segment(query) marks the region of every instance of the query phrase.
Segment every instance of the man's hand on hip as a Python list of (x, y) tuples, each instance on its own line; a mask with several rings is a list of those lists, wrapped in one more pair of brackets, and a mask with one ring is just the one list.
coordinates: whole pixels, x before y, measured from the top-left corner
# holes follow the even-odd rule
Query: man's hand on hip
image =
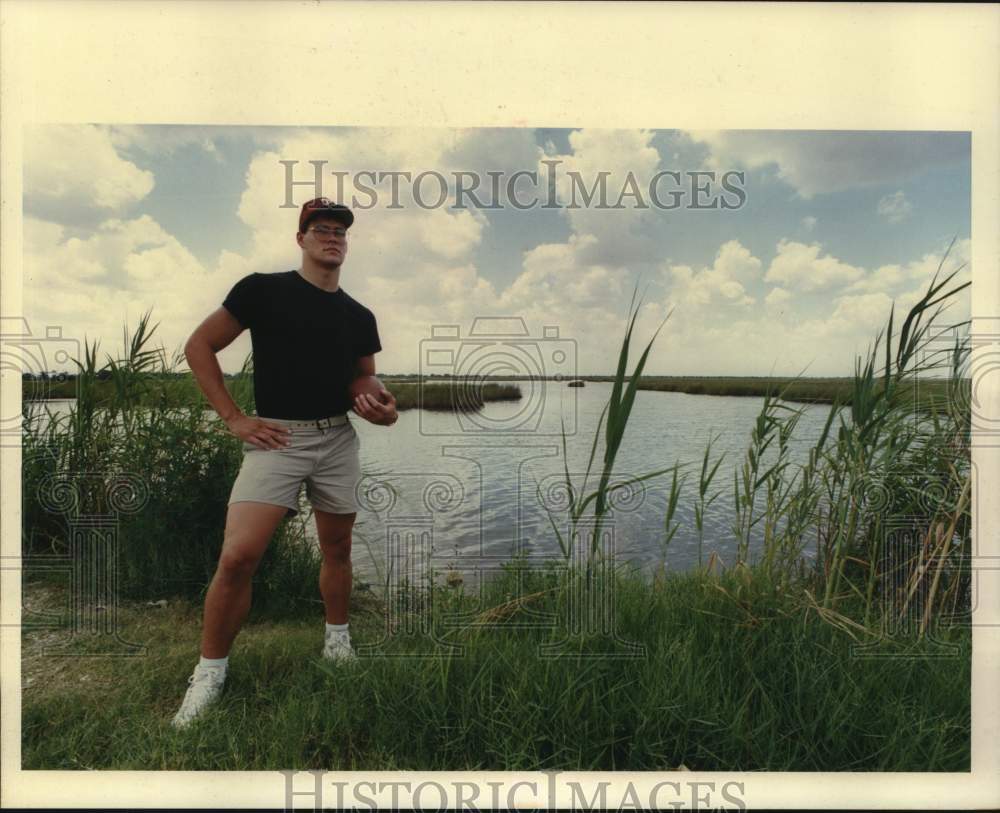
[(230, 432), (242, 440), (263, 449), (278, 449), (286, 447), (290, 442), (289, 437), (291, 430), (282, 425), (258, 418), (240, 414), (225, 421)]
[(364, 419), (374, 424), (384, 426), (390, 426), (395, 423), (398, 418), (398, 413), (396, 407), (396, 400), (388, 390), (381, 388), (378, 398), (366, 393), (361, 394), (355, 397), (353, 411)]

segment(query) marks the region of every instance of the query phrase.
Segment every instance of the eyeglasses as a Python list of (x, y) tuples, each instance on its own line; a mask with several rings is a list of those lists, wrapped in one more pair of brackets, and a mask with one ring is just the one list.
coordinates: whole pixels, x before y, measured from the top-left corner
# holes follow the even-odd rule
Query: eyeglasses
[(340, 239), (346, 239), (347, 234), (347, 230), (343, 228), (331, 228), (324, 226), (316, 226), (309, 229), (319, 240)]

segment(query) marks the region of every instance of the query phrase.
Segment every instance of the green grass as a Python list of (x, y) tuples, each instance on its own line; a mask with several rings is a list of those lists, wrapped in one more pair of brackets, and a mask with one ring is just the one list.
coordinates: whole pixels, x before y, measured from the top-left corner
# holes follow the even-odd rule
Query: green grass
[[(763, 587), (764, 582), (694, 573), (650, 582), (620, 573), (615, 589), (619, 636), (647, 647), (643, 659), (580, 658), (571, 651), (604, 646), (600, 640), (582, 640), (561, 658), (539, 658), (537, 644), (562, 637), (558, 629), (518, 629), (530, 609), (566, 617), (552, 574), (534, 571), (519, 592), (512, 569), (490, 584), (482, 606), (457, 590), (439, 589), (432, 600), (438, 625), (447, 609), (497, 607), (494, 625), (460, 630), (437, 626), (441, 638), (464, 648), (450, 654), (428, 636), (398, 635), (388, 640), (387, 653), (438, 653), (429, 659), (365, 658), (356, 668), (331, 668), (317, 657), (322, 641), (321, 613), (277, 622), (258, 616), (242, 630), (233, 651), (227, 688), (218, 705), (190, 730), (175, 733), (167, 724), (180, 702), (198, 648), (199, 605), (173, 601), (166, 609), (122, 607), (122, 637), (148, 644), (148, 655), (132, 660), (41, 656), (27, 631), (22, 656), (30, 683), (23, 691), (22, 748), (24, 769), (173, 770), (671, 770), (682, 764), (693, 770), (850, 771), (967, 771), (970, 764), (970, 630), (943, 630), (940, 636), (958, 647), (952, 658), (918, 657), (919, 643), (907, 658), (863, 659), (851, 656), (852, 637), (809, 611), (803, 595)], [(355, 644), (374, 643), (384, 636), (384, 616), (375, 599), (361, 593), (351, 612)], [(507, 597), (538, 594), (514, 610)]]

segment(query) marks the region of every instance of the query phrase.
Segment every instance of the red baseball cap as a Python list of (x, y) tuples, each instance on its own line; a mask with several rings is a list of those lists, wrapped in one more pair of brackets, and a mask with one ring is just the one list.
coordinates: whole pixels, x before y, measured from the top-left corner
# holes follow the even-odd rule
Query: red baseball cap
[(348, 228), (354, 223), (354, 215), (350, 209), (325, 197), (319, 197), (305, 203), (300, 211), (299, 226), (299, 232), (304, 233), (310, 220), (318, 215), (326, 215), (334, 218)]

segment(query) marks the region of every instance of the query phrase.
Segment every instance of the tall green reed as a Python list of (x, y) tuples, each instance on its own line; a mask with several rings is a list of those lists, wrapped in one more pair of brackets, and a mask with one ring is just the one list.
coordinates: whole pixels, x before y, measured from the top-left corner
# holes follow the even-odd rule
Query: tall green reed
[[(241, 443), (223, 428), (196, 388), (178, 405), (176, 378), (181, 353), (168, 357), (163, 348), (151, 346), (156, 329), (147, 310), (132, 332), (125, 325), (122, 354), (99, 361), (99, 342), (85, 340), (77, 365), (76, 397), (67, 414), (55, 413), (44, 405), (25, 403), (22, 410), (24, 552), (29, 553), (67, 553), (71, 526), (85, 516), (115, 516), (118, 535), (118, 586), (122, 597), (145, 598), (172, 595), (195, 597), (202, 594), (213, 574), (221, 547), (229, 491), (242, 459)], [(312, 597), (311, 587), (318, 575), (318, 554), (306, 544), (300, 524), (284, 522), (258, 569), (257, 604), (275, 611), (288, 610)], [(248, 414), (253, 411), (250, 356), (243, 363), (243, 375), (227, 382), (235, 402)], [(134, 512), (117, 512), (110, 497), (119, 482), (133, 483), (139, 504)], [(57, 481), (77, 495), (69, 509), (56, 512), (46, 495)]]
[(700, 471), (698, 495), (695, 507), (695, 520), (698, 537), (698, 562), (700, 567), (703, 563), (704, 521), (706, 512), (713, 502), (720, 496), (720, 492), (716, 492), (709, 497), (708, 490), (725, 456), (725, 452), (717, 458), (714, 464), (710, 464), (711, 451), (713, 443), (717, 441), (719, 436), (714, 438), (710, 438), (705, 450)]
[(680, 528), (680, 524), (674, 520), (687, 475), (679, 475), (679, 466), (673, 469), (664, 520), (664, 534), (661, 544), (665, 562), (667, 550), (672, 540)]
[[(568, 497), (569, 532), (565, 536), (553, 519), (550, 511), (548, 516), (564, 557), (568, 561), (573, 557), (573, 544), (579, 544), (577, 530), (587, 508), (593, 505), (593, 523), (589, 528), (588, 539), (583, 541), (587, 547), (583, 557), (588, 582), (600, 554), (601, 529), (608, 516), (615, 490), (625, 489), (673, 470), (676, 474), (678, 464), (611, 484), (615, 463), (633, 407), (639, 381), (655, 340), (669, 318), (670, 313), (664, 318), (643, 350), (630, 376), (627, 372), (632, 335), (641, 304), (636, 302), (637, 288), (629, 305), (627, 328), (621, 345), (611, 394), (601, 413), (596, 427), (584, 476), (579, 490), (575, 487), (569, 468), (564, 422), (561, 431), (564, 467), (564, 483)], [(594, 490), (587, 494), (587, 483), (591, 475), (598, 445), (603, 437), (604, 443), (603, 460)]]
[[(886, 606), (898, 615), (918, 593), (916, 585), (926, 583), (921, 634), (927, 631), (933, 603), (958, 605), (962, 586), (954, 565), (968, 541), (968, 400), (961, 396), (968, 389), (963, 364), (968, 358), (967, 341), (957, 333), (967, 322), (938, 327), (945, 308), (969, 283), (949, 285), (961, 267), (941, 276), (947, 252), (922, 298), (910, 308), (898, 333), (894, 332), (895, 308), (890, 309), (887, 326), (878, 332), (865, 357), (857, 357), (847, 407), (835, 400), (805, 463), (792, 466), (789, 443), (804, 410), (780, 402), (783, 393), (767, 394), (753, 428), (746, 456), (733, 481), (735, 513), (733, 527), (740, 564), (752, 564), (786, 587), (795, 575), (803, 575), (803, 556), (810, 536), (816, 539), (815, 568), (810, 577), (817, 582), (821, 608), (829, 614), (846, 601), (861, 603), (864, 625), (886, 622)], [(950, 373), (945, 405), (921, 398), (921, 378)], [(887, 595), (894, 577), (889, 568), (902, 568), (911, 587), (903, 598)], [(899, 527), (922, 527), (922, 544), (907, 549)], [(939, 347), (942, 335), (957, 335), (952, 346)]]

